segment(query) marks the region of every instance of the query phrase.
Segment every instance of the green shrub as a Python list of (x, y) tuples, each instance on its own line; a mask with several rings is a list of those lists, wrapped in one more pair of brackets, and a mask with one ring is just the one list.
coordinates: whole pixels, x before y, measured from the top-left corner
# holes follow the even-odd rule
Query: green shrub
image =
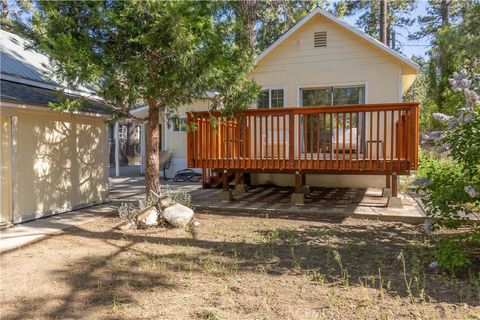
[(153, 197), (150, 196), (146, 196), (140, 200), (135, 204), (132, 202), (125, 202), (121, 204), (118, 210), (118, 215), (121, 220), (133, 220), (140, 211), (147, 207), (155, 204), (157, 200)]
[(464, 270), (469, 266), (470, 266), (471, 262), (467, 248), (463, 240), (463, 237), (451, 237), (440, 240), (436, 247), (436, 258), (440, 266), (441, 266), (448, 270), (452, 274), (457, 274), (459, 271)]
[[(441, 139), (437, 138), (436, 147), (431, 152), (438, 152), (421, 159), (420, 174), (425, 177), (421, 188), (424, 192), (423, 202), (428, 215), (436, 219), (438, 225), (449, 228), (457, 228), (466, 223), (470, 214), (478, 214), (480, 206), (480, 125), (479, 98), (477, 93), (469, 87), (472, 83), (468, 78), (467, 72), (463, 70), (449, 80), (455, 92), (463, 91), (467, 105), (454, 116), (436, 113), (431, 116), (448, 127)], [(469, 228), (459, 236), (445, 238), (438, 242), (436, 252), (437, 262), (450, 272), (455, 274), (471, 265), (472, 258), (480, 247), (480, 227)], [(431, 136), (441, 136), (432, 132)]]
[(187, 207), (191, 208), (191, 195), (187, 192), (177, 189), (178, 190), (173, 190), (169, 187), (168, 186), (165, 192), (165, 195), (169, 196), (174, 202), (181, 204)]

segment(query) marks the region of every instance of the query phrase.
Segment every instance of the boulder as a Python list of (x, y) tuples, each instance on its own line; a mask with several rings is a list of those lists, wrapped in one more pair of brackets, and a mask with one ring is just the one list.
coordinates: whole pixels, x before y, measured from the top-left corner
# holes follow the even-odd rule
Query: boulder
[(173, 226), (178, 228), (187, 226), (191, 222), (193, 218), (194, 214), (193, 210), (183, 205), (179, 204), (175, 204), (163, 210), (162, 217), (169, 223)]
[(155, 206), (149, 206), (144, 209), (138, 214), (136, 219), (138, 227), (143, 229), (158, 225), (158, 212)]

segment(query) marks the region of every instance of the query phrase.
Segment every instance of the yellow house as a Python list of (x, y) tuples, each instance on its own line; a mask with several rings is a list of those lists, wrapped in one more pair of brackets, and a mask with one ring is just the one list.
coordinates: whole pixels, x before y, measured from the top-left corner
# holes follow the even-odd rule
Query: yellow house
[[(25, 49), (26, 41), (18, 36), (2, 30), (0, 34), (1, 47), (0, 132), (1, 155), (0, 160), (0, 225), (16, 223), (92, 205), (102, 203), (108, 200), (108, 155), (107, 125), (105, 121), (107, 117), (104, 104), (100, 101), (91, 97), (93, 92), (87, 90), (71, 92), (65, 89), (57, 82), (47, 77), (49, 61), (46, 56)], [(54, 112), (48, 107), (48, 103), (58, 101), (57, 90), (62, 90), (71, 98), (84, 97), (85, 105), (81, 112), (71, 113)]]
[[(188, 167), (201, 167), (208, 178), (211, 172), (250, 172), (253, 184), (272, 182), (279, 185), (295, 185), (295, 177), (292, 173), (302, 173), (303, 182), (314, 186), (337, 187), (390, 187), (389, 177), (408, 173), (416, 168), (417, 116), (418, 104), (402, 104), (402, 96), (415, 80), (419, 68), (416, 63), (361, 31), (340, 20), (318, 7), (257, 57), (257, 65), (250, 75), (262, 88), (258, 103), (245, 113), (243, 122), (238, 119), (230, 130), (228, 122), (215, 133), (187, 133), (174, 127), (164, 128), (162, 148), (174, 150), (174, 159), (171, 174), (176, 170)], [(180, 118), (186, 118), (189, 111), (205, 111), (209, 107), (204, 102), (180, 108)], [(190, 140), (187, 146), (187, 134)]]

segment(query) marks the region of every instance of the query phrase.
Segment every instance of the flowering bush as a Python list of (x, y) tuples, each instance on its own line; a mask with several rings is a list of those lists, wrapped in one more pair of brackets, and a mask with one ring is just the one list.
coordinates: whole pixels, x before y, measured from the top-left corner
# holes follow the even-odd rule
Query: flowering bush
[[(425, 193), (423, 200), (428, 215), (437, 219), (439, 225), (450, 228), (457, 228), (466, 222), (469, 216), (478, 214), (480, 206), (480, 113), (478, 109), (479, 98), (475, 90), (471, 89), (472, 81), (468, 79), (467, 72), (463, 70), (457, 74), (449, 81), (454, 91), (463, 91), (467, 105), (453, 116), (434, 112), (433, 117), (445, 125), (446, 130), (433, 132), (423, 138), (435, 142), (437, 149), (437, 155), (426, 158), (422, 164), (422, 168), (425, 178), (420, 187)], [(473, 244), (478, 244), (480, 231), (478, 227), (473, 229), (473, 235), (445, 238), (437, 245), (437, 258), (440, 264), (454, 273), (471, 264), (467, 249)]]

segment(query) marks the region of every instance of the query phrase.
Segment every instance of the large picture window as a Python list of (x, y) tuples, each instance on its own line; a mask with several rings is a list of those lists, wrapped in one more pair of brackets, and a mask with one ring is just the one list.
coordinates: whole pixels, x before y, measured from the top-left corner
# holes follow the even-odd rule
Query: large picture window
[[(303, 118), (301, 118), (303, 134), (306, 134), (306, 144), (302, 146), (302, 152), (313, 153), (318, 153), (317, 148), (326, 149), (330, 143), (334, 132), (330, 132), (330, 128), (336, 128), (338, 120), (338, 127), (342, 127), (345, 124), (346, 129), (356, 133), (362, 134), (363, 122), (362, 117), (355, 114), (349, 115), (344, 119), (342, 114), (332, 117), (326, 117), (322, 115), (313, 115), (312, 120), (305, 123)], [(302, 106), (335, 106), (357, 104), (365, 104), (365, 86), (351, 86), (349, 87), (334, 87), (306, 88), (300, 89), (300, 101)], [(317, 143), (317, 136), (324, 137)], [(354, 152), (357, 152), (356, 147)]]
[(337, 105), (360, 104), (365, 104), (365, 86), (353, 86), (351, 87), (333, 87), (311, 88), (300, 89), (301, 102), (302, 106), (332, 106)]
[(258, 109), (259, 108), (277, 108), (284, 107), (284, 90), (282, 89), (265, 89), (260, 92), (257, 104)]

